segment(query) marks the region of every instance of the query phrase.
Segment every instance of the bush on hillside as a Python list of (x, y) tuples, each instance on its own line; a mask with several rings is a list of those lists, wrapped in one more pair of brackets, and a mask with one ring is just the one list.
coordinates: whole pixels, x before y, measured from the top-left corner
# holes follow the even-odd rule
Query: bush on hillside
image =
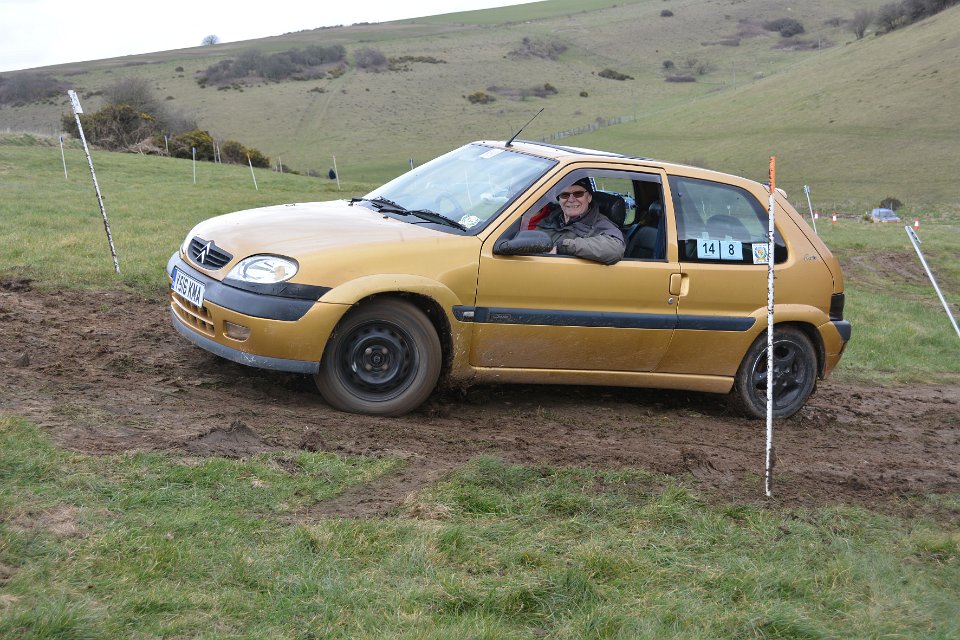
[(472, 104), (486, 104), (494, 102), (496, 99), (495, 97), (485, 92), (481, 91), (478, 91), (464, 97)]
[(267, 168), (270, 164), (269, 159), (258, 150), (254, 148), (249, 148), (234, 140), (228, 140), (220, 146), (220, 154), (221, 162), (236, 164), (248, 164), (247, 158), (249, 156), (251, 164), (256, 167)]
[(544, 84), (526, 88), (514, 88), (494, 85), (487, 88), (488, 92), (496, 94), (500, 96), (523, 100), (530, 97), (535, 97), (544, 98), (558, 93), (557, 88), (548, 82)]
[(214, 139), (208, 131), (199, 129), (195, 130), (171, 137), (168, 142), (171, 156), (179, 158), (183, 158), (190, 159), (194, 157), (193, 150), (196, 149), (196, 159), (199, 160), (211, 161), (215, 159)]
[(673, 75), (669, 75), (664, 79), (668, 82), (677, 83), (683, 83), (696, 82), (696, 77), (691, 75), (681, 74), (677, 74)]
[(508, 56), (516, 58), (536, 58), (556, 60), (568, 49), (567, 45), (561, 41), (556, 40), (532, 39), (528, 37), (524, 37), (520, 46), (510, 52)]
[(891, 2), (882, 6), (876, 13), (875, 20), (882, 32), (888, 32), (936, 14), (959, 3), (960, 0), (902, 0), (898, 2)]
[(633, 77), (616, 71), (608, 68), (607, 68), (597, 73), (601, 77), (620, 81), (631, 80), (633, 79)]
[[(123, 104), (110, 104), (93, 113), (79, 115), (85, 137), (92, 143), (102, 148), (110, 150), (125, 150), (160, 133), (160, 124), (152, 115), (138, 111), (129, 105)], [(63, 114), (61, 118), (62, 129), (75, 137), (80, 138), (73, 112)]]
[(201, 86), (212, 85), (224, 86), (233, 84), (241, 80), (255, 81), (266, 80), (277, 82), (289, 79), (313, 79), (325, 76), (327, 66), (343, 62), (346, 56), (346, 49), (341, 45), (333, 45), (328, 47), (318, 46), (311, 46), (304, 49), (293, 49), (269, 55), (254, 49), (247, 50), (239, 54), (236, 59), (224, 59), (210, 66), (198, 74), (197, 81)]
[(31, 72), (23, 72), (0, 77), (0, 104), (21, 105), (48, 99), (65, 92), (71, 85), (67, 83), (62, 83), (51, 76), (43, 73)]
[(389, 61), (383, 52), (377, 49), (370, 47), (364, 47), (355, 51), (353, 56), (354, 60), (354, 64), (358, 69), (362, 69), (370, 71), (378, 71), (387, 69), (389, 65)]
[(897, 198), (889, 196), (880, 201), (879, 206), (881, 208), (886, 208), (891, 210), (896, 211), (903, 207), (903, 203)]
[(665, 9), (661, 11), (660, 16), (663, 17), (673, 17), (674, 13), (670, 10)]
[(883, 31), (891, 31), (906, 24), (906, 11), (902, 3), (896, 2), (892, 2), (882, 6), (877, 12), (876, 21)]
[(102, 96), (107, 104), (120, 105), (127, 105), (139, 112), (151, 114), (154, 118), (158, 118), (163, 108), (153, 89), (148, 81), (139, 77), (127, 77), (117, 81), (102, 90)]
[(849, 24), (850, 29), (858, 40), (863, 38), (867, 29), (875, 19), (875, 12), (868, 9), (861, 9), (856, 11)]
[(417, 56), (403, 55), (405, 56), (391, 57), (388, 59), (390, 71), (406, 71), (410, 70), (410, 63), (441, 64), (446, 64), (446, 60), (436, 58), (432, 56)]
[(784, 17), (773, 20), (763, 23), (763, 29), (770, 31), (778, 31), (782, 37), (790, 37), (804, 33), (805, 29), (802, 23), (794, 18)]

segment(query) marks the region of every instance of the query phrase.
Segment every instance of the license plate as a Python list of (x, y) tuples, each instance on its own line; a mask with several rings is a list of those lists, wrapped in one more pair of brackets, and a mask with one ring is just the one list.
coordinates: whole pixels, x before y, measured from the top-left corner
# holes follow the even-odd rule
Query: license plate
[(199, 308), (203, 305), (205, 286), (200, 282), (175, 268), (173, 273), (173, 277), (171, 287), (173, 291)]

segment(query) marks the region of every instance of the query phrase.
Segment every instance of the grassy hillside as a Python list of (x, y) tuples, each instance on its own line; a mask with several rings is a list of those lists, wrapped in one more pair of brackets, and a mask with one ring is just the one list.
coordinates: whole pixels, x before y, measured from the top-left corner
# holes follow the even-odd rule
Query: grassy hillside
[[(342, 177), (360, 182), (380, 182), (467, 140), (508, 137), (542, 106), (547, 109), (523, 134), (529, 138), (552, 138), (556, 133), (618, 121), (626, 122), (564, 141), (704, 164), (761, 178), (768, 155), (778, 154), (783, 185), (796, 197), (800, 184), (810, 184), (819, 205), (860, 212), (890, 194), (918, 210), (954, 211), (960, 206), (945, 180), (960, 161), (948, 152), (958, 135), (948, 122), (960, 85), (955, 59), (960, 8), (891, 34), (857, 41), (836, 19), (850, 17), (859, 8), (877, 8), (883, 0), (816, 0), (789, 7), (774, 0), (632, 0), (552, 0), (518, 6), (387, 23), (308, 30), (260, 40), (51, 67), (43, 70), (78, 87), (88, 111), (99, 107), (95, 93), (120, 78), (134, 75), (150, 80), (167, 104), (191, 115), (217, 136), (237, 139), (298, 170), (327, 171), (335, 155)], [(430, 56), (443, 63), (411, 62), (404, 71), (369, 72), (352, 67), (340, 78), (264, 84), (229, 90), (198, 86), (195, 73), (253, 47), (265, 53), (316, 45), (343, 44), (351, 55), (360, 47), (376, 47), (388, 56)], [(65, 100), (59, 103), (0, 108), (0, 128), (57, 134)], [(782, 17), (800, 19), (807, 32), (791, 41), (761, 27), (764, 21)], [(511, 55), (526, 40), (566, 46), (558, 59)], [(545, 98), (510, 96), (549, 83), (558, 93)], [(675, 63), (670, 73), (694, 75), (697, 82), (665, 82), (665, 60)], [(465, 96), (483, 90), (498, 98), (490, 104), (470, 104)], [(618, 82), (598, 75), (608, 67), (633, 79)]]
[(826, 50), (785, 72), (750, 85), (707, 96), (678, 108), (647, 114), (637, 122), (576, 139), (576, 143), (683, 159), (701, 159), (713, 168), (763, 179), (766, 173), (768, 155), (778, 155), (779, 183), (806, 208), (801, 185), (808, 184), (825, 209), (856, 211), (889, 195), (902, 199), (910, 211), (926, 217), (932, 209), (956, 212), (960, 207), (954, 177), (960, 172), (959, 135), (954, 105), (960, 102), (960, 76), (955, 62), (960, 54), (960, 6), (901, 31)]

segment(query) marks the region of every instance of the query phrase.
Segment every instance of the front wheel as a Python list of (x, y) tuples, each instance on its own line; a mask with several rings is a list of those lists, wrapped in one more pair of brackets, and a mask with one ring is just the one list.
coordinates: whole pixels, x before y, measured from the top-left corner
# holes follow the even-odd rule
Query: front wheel
[[(813, 345), (808, 337), (799, 329), (789, 326), (775, 328), (773, 345), (774, 364), (773, 394), (774, 398), (773, 415), (779, 418), (787, 418), (798, 412), (814, 390), (817, 376), (817, 360)], [(755, 340), (748, 351), (737, 372), (732, 395), (735, 403), (742, 412), (751, 417), (765, 417), (767, 404), (767, 337), (765, 332)]]
[(442, 356), (439, 338), (435, 329), (424, 313), (414, 306), (401, 300), (383, 300), (361, 306), (351, 311), (339, 324), (328, 342), (315, 382), (326, 401), (338, 410), (372, 415), (397, 416), (408, 413), (423, 403), (433, 390), (439, 378)]

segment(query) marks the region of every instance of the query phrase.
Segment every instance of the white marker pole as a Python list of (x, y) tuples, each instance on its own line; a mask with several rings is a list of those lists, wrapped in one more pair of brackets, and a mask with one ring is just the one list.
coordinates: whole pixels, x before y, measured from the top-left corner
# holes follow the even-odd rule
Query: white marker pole
[(335, 155), (331, 157), (333, 158), (334, 171), (338, 187), (338, 191), (341, 190), (341, 186), (339, 176), (339, 174), (336, 163)]
[(61, 134), (59, 137), (60, 148), (65, 178), (65, 180), (69, 180), (68, 179), (67, 167), (65, 163), (65, 158), (63, 142), (63, 137)]
[(193, 178), (193, 183), (196, 184), (196, 148), (192, 146), (192, 156)]
[(770, 194), (769, 198), (767, 255), (768, 277), (767, 342), (767, 393), (765, 491), (767, 498), (772, 496), (772, 474), (774, 463), (773, 432), (774, 347), (774, 248), (775, 226), (774, 222), (775, 212), (775, 157), (771, 155), (769, 170)]
[(255, 187), (255, 190), (259, 191), (253, 167), (252, 166), (252, 162), (250, 158), (249, 154), (247, 154), (248, 162)]
[(953, 315), (949, 305), (943, 295), (923, 255), (919, 246), (921, 241), (915, 231), (908, 224), (905, 229), (926, 272), (941, 302), (944, 307), (953, 327), (960, 337), (960, 329)]
[(810, 189), (808, 185), (804, 185), (803, 188), (808, 202), (808, 206), (814, 231), (817, 233), (816, 226), (816, 220), (811, 201), (810, 196)]
[(116, 273), (120, 273), (117, 255), (114, 246), (111, 232), (98, 182), (96, 177), (92, 160), (85, 137), (79, 115), (83, 113), (79, 100), (74, 90), (68, 90), (68, 95), (70, 99), (78, 130), (84, 149), (86, 155), (103, 220), (106, 234)]

